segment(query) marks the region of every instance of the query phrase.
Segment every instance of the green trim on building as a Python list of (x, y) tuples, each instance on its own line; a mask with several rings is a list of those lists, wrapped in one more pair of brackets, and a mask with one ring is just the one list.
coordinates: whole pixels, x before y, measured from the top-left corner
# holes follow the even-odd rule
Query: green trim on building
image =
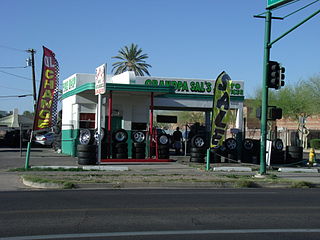
[[(168, 87), (150, 86), (139, 84), (123, 84), (107, 83), (106, 86), (106, 90), (113, 91), (117, 91), (138, 92), (152, 92), (156, 93), (173, 94), (175, 91), (173, 87)], [(64, 99), (82, 92), (88, 90), (94, 90), (95, 88), (95, 83), (86, 83), (62, 95), (62, 99)]]
[(62, 99), (64, 99), (77, 94), (84, 91), (89, 90), (94, 90), (95, 88), (95, 83), (87, 83), (85, 84), (84, 84), (62, 95)]
[(62, 130), (62, 135), (61, 143), (62, 153), (65, 154), (73, 156), (76, 156), (76, 147), (78, 143), (79, 131), (79, 129), (71, 129), (67, 130)]
[(135, 92), (151, 92), (168, 94), (171, 93), (171, 94), (175, 92), (174, 88), (172, 87), (166, 87), (152, 86), (140, 84), (121, 84), (107, 83), (106, 85), (106, 89), (109, 90)]

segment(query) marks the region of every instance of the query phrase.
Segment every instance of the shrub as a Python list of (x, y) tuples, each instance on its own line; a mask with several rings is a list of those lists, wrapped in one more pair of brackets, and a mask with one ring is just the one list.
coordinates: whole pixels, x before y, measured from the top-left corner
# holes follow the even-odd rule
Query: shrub
[(310, 142), (310, 144), (311, 148), (318, 149), (320, 149), (320, 139), (312, 139)]

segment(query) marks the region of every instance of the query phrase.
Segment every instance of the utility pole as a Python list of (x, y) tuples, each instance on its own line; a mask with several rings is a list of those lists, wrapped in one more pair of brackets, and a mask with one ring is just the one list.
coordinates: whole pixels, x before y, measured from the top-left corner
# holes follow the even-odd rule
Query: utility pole
[[(35, 117), (37, 105), (36, 85), (35, 74), (35, 65), (34, 54), (36, 53), (35, 49), (29, 49), (25, 51), (28, 52), (31, 54), (31, 62), (32, 72), (33, 90), (34, 108), (34, 119)], [(25, 169), (27, 169), (30, 167), (29, 165), (30, 151), (33, 134), (33, 126), (32, 129), (30, 136), (30, 139), (27, 146), (26, 160), (25, 163)]]
[(263, 72), (262, 95), (261, 121), (261, 129), (260, 162), (260, 174), (266, 174), (266, 147), (267, 127), (267, 120), (268, 98), (268, 89), (267, 85), (268, 71), (268, 64), (270, 57), (270, 50), (271, 46), (270, 45), (271, 25), (272, 15), (270, 10), (269, 9), (266, 13), (265, 22), (265, 28), (264, 51), (264, 55)]
[(34, 54), (36, 53), (35, 49), (28, 49), (27, 52), (29, 52), (31, 55), (31, 61), (32, 73), (33, 89), (34, 108), (34, 114), (36, 111), (37, 99), (36, 90), (36, 86), (35, 71), (35, 67)]
[[(260, 168), (259, 175), (266, 175), (266, 151), (267, 129), (267, 124), (268, 118), (267, 120), (268, 106), (268, 84), (267, 84), (269, 76), (270, 52), (272, 45), (303, 24), (313, 17), (320, 13), (320, 10), (318, 10), (302, 21), (277, 38), (271, 42), (271, 25), (272, 19), (278, 19), (282, 20), (286, 17), (291, 15), (318, 1), (316, 1), (282, 18), (280, 17), (272, 17), (272, 13), (271, 10), (277, 7), (285, 4), (294, 0), (267, 0), (267, 10), (264, 16), (259, 15), (253, 16), (259, 18), (265, 18), (265, 27), (264, 50), (263, 71), (262, 94), (261, 119), (261, 124), (260, 157)], [(280, 82), (281, 80), (281, 75), (280, 77)], [(281, 86), (281, 81), (280, 83), (280, 88)]]

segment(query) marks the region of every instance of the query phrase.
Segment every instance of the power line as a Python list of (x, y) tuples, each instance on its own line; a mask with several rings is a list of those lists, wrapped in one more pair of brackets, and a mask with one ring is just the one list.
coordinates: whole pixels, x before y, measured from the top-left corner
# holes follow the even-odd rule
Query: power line
[(317, 2), (319, 2), (319, 0), (315, 0), (315, 1), (309, 4), (308, 4), (305, 6), (287, 15), (282, 18), (286, 18), (304, 9), (308, 7)]
[(9, 87), (1, 85), (0, 86), (1, 88), (5, 88), (9, 89), (22, 91), (24, 92), (27, 90), (23, 89), (25, 90), (22, 89)]
[(33, 96), (33, 94), (24, 94), (22, 95), (12, 95), (4, 96), (0, 96), (0, 98), (17, 98), (18, 96), (18, 98), (30, 96)]
[(26, 52), (26, 50), (19, 49), (7, 46), (1, 45), (0, 46), (2, 48), (3, 48), (15, 51), (22, 52)]
[(4, 66), (0, 67), (2, 69), (13, 69), (22, 68), (26, 68), (29, 66), (25, 66), (21, 67), (23, 66), (17, 67), (2, 67)]
[[(10, 73), (6, 72), (7, 71), (0, 70), (1, 73), (2, 71), (2, 73), (14, 76), (20, 78), (32, 81), (32, 79), (22, 76)], [(37, 82), (39, 82), (38, 79)]]

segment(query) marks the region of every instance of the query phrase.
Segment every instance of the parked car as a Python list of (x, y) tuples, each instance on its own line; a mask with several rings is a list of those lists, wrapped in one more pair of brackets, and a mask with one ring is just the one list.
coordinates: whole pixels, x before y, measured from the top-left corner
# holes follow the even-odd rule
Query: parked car
[(51, 147), (54, 141), (54, 133), (52, 132), (48, 132), (50, 133), (39, 134), (35, 135), (35, 143), (41, 144), (41, 145), (45, 146), (49, 146)]

